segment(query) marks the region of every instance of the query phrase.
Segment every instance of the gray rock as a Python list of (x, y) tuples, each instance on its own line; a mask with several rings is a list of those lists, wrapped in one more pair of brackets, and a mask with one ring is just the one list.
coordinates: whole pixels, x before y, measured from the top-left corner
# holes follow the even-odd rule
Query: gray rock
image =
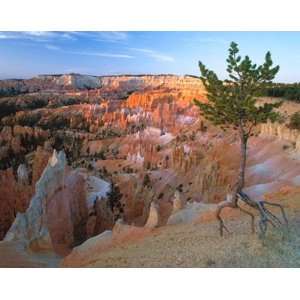
[(216, 210), (216, 205), (214, 204), (201, 203), (195, 202), (191, 202), (193, 203), (187, 203), (186, 207), (181, 210), (178, 211), (171, 215), (168, 220), (167, 225), (181, 224), (183, 223), (188, 224), (186, 223), (191, 223), (198, 219), (201, 214), (205, 212), (212, 211)]

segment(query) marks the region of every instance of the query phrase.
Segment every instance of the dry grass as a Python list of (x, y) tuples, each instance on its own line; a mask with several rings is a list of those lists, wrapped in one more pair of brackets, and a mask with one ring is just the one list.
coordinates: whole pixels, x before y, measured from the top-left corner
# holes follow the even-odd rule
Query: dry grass
[(300, 267), (300, 216), (298, 211), (295, 206), (299, 207), (297, 199), (298, 197), (289, 200), (291, 207), (288, 211), (290, 222), (290, 233), (284, 235), (280, 232), (271, 228), (263, 244), (256, 234), (250, 234), (250, 223), (249, 218), (245, 217), (225, 221), (232, 233), (220, 238), (218, 234), (218, 227), (216, 222), (196, 224), (169, 226), (164, 229), (158, 230), (148, 237), (141, 241), (117, 247), (108, 252), (99, 255), (98, 259), (89, 265), (89, 267)]

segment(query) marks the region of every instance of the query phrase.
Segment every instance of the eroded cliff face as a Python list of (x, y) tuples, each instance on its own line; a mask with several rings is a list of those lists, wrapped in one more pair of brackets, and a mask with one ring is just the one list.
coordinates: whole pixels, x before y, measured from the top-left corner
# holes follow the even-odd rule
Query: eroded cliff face
[(260, 134), (261, 136), (274, 137), (279, 140), (284, 141), (284, 140), (292, 143), (294, 148), (297, 152), (300, 151), (300, 134), (299, 130), (295, 129), (291, 129), (286, 126), (286, 124), (274, 123), (268, 122), (268, 123), (260, 125)]
[[(0, 238), (2, 241), (3, 238), (15, 219), (17, 213), (24, 213), (28, 207), (32, 196), (34, 192), (36, 183), (40, 177), (49, 159), (50, 153), (39, 146), (32, 157), (31, 166), (25, 165), (19, 165), (17, 172), (10, 168), (0, 171), (0, 220), (1, 218), (0, 227)], [(23, 166), (23, 178), (20, 170), (20, 166)]]
[(72, 171), (67, 166), (65, 153), (62, 151), (57, 154), (55, 150), (36, 185), (34, 194), (30, 201), (29, 206), (24, 213), (19, 212), (4, 239), (6, 241), (20, 241), (33, 250), (53, 250), (57, 253), (63, 255), (67, 254), (76, 245), (82, 242), (86, 239), (86, 224), (88, 217), (88, 206), (86, 194), (86, 177), (78, 171)]
[(36, 184), (35, 190), (35, 194), (31, 200), (28, 209), (23, 213), (18, 213), (15, 220), (10, 229), (5, 236), (5, 240), (8, 241), (21, 240), (28, 243), (38, 243), (40, 247), (52, 248), (51, 238), (50, 240), (47, 217), (47, 200), (51, 198), (56, 191), (61, 188), (64, 184), (66, 161), (65, 154), (61, 151), (58, 156), (55, 151), (50, 159), (47, 166), (43, 172), (41, 177)]
[(199, 79), (191, 76), (161, 75), (127, 75), (105, 76), (96, 76), (77, 74), (71, 73), (73, 74), (56, 74), (42, 75), (26, 80), (2, 80), (0, 83), (0, 91), (4, 93), (9, 91), (13, 88), (15, 93), (20, 93), (45, 90), (58, 90), (60, 91), (64, 89), (70, 90), (75, 89), (81, 90), (103, 88), (132, 91), (148, 88), (157, 88), (159, 87), (175, 89), (184, 89), (191, 90), (201, 88), (201, 84)]
[(189, 76), (163, 75), (152, 75), (130, 76), (121, 76), (104, 76), (100, 77), (100, 81), (103, 87), (106, 87), (118, 89), (123, 89), (136, 90), (148, 88), (162, 88), (179, 89), (194, 90), (203, 89), (201, 81), (197, 78)]

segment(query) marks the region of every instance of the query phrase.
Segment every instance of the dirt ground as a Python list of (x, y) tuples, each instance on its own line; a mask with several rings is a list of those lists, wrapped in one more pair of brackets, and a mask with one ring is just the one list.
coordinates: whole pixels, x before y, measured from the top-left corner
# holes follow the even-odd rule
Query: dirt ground
[(214, 221), (195, 224), (177, 225), (165, 227), (164, 229), (159, 229), (150, 236), (141, 241), (116, 247), (108, 252), (100, 254), (96, 260), (90, 263), (87, 267), (300, 267), (300, 216), (298, 196), (294, 196), (294, 198), (283, 202), (287, 206), (287, 211), (290, 224), (288, 233), (277, 230), (270, 227), (267, 236), (263, 242), (259, 239), (257, 234), (252, 234), (250, 228), (250, 220), (246, 217), (236, 217), (226, 220), (230, 233), (221, 238), (218, 234), (218, 224)]

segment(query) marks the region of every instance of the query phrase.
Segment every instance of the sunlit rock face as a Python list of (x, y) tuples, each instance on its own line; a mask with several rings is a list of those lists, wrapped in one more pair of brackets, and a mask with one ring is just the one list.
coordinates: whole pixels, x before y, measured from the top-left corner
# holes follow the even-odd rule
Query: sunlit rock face
[[(35, 251), (44, 250), (52, 250), (61, 255), (65, 255), (69, 253), (73, 247), (83, 242), (89, 237), (113, 227), (112, 217), (109, 213), (106, 202), (100, 198), (105, 197), (110, 189), (109, 183), (95, 177), (88, 175), (80, 170), (73, 170), (67, 166), (65, 153), (61, 150), (58, 154), (54, 149), (53, 155), (49, 159), (48, 163), (36, 184), (34, 194), (30, 201), (29, 207), (22, 213), (17, 213), (15, 220), (6, 234), (4, 240), (7, 241), (21, 241), (30, 248)], [(95, 223), (92, 230), (88, 231), (89, 211), (95, 210)], [(8, 179), (12, 181), (12, 173)], [(16, 191), (12, 192), (16, 195)]]
[(47, 222), (52, 244), (55, 251), (56, 252), (62, 255), (68, 254), (74, 246), (80, 244), (87, 238), (86, 229), (86, 224), (88, 216), (88, 210), (86, 198), (86, 182), (83, 175), (76, 171), (72, 171), (65, 175), (63, 183), (64, 185), (50, 197), (46, 212)]
[(10, 229), (7, 233), (4, 240), (9, 241), (18, 240), (22, 240), (27, 243), (34, 243), (39, 245), (39, 247), (51, 248), (52, 244), (49, 232), (47, 217), (47, 200), (51, 198), (56, 191), (62, 187), (64, 180), (66, 160), (64, 152), (60, 152), (58, 155), (54, 152), (47, 165), (38, 182), (36, 183), (35, 194), (31, 200), (28, 208), (25, 213), (18, 213), (16, 218)]
[(76, 171), (69, 171), (66, 166), (66, 158), (64, 152), (60, 152), (57, 154), (55, 150), (44, 171), (36, 184), (35, 193), (26, 212), (22, 213), (18, 213), (14, 222), (5, 237), (5, 241), (22, 241), (34, 250), (43, 249), (53, 249), (58, 253), (63, 255), (69, 252), (72, 247), (86, 239), (86, 228), (85, 223), (87, 219), (88, 212), (86, 196), (85, 177)]
[(121, 75), (119, 76), (106, 76), (100, 77), (101, 84), (105, 87), (106, 86), (112, 88), (119, 89), (126, 88), (130, 90), (135, 90), (143, 88), (156, 88), (161, 87), (165, 88), (165, 87), (173, 89), (183, 89), (192, 90), (202, 88), (201, 81), (197, 78), (192, 77), (188, 76), (164, 75), (149, 75), (131, 76)]
[(39, 147), (38, 147), (32, 158), (32, 163), (30, 169), (28, 165), (20, 164), (15, 174), (12, 168), (0, 171), (0, 239), (3, 239), (6, 233), (12, 224), (18, 212), (24, 213), (28, 207), (32, 196), (34, 193), (35, 185), (42, 173), (49, 159), (50, 153)]
[(41, 81), (41, 84), (47, 82), (50, 87), (52, 83), (52, 87), (59, 86), (66, 88), (83, 89), (92, 88), (96, 88), (100, 87), (100, 82), (99, 78), (95, 76), (76, 74), (64, 74), (60, 75), (41, 75), (36, 78)]

